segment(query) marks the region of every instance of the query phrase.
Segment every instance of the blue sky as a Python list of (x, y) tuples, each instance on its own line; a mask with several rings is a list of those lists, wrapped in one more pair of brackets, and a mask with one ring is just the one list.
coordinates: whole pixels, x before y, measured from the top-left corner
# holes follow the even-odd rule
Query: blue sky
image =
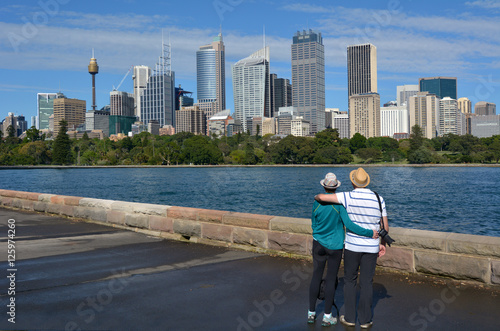
[[(298, 30), (310, 28), (322, 33), (325, 47), (326, 79), (326, 106), (347, 110), (346, 46), (354, 44), (370, 42), (378, 48), (378, 89), (382, 103), (396, 99), (396, 85), (417, 84), (420, 77), (451, 76), (458, 78), (458, 96), (470, 98), (474, 104), (478, 101), (488, 101), (500, 105), (500, 0), (444, 1), (407, 1), (399, 0), (371, 1), (210, 0), (206, 1), (165, 1), (111, 0), (102, 1), (52, 0), (26, 0), (4, 5), (0, 9), (0, 117), (4, 119), (8, 112), (26, 116), (30, 126), (30, 117), (36, 115), (36, 93), (62, 91), (67, 97), (87, 100), (87, 110), (91, 105), (91, 77), (86, 70), (94, 48), (100, 71), (96, 78), (97, 107), (101, 108), (109, 103), (109, 93), (122, 79), (133, 65), (154, 66), (161, 52), (162, 29), (172, 45), (172, 68), (176, 74), (176, 85), (181, 84), (184, 89), (196, 92), (195, 54), (200, 45), (209, 44), (221, 26), (226, 47), (226, 70), (227, 108), (234, 110), (231, 73), (231, 65), (262, 47), (264, 26), (271, 57), (271, 71), (285, 78), (291, 78), (290, 50), (293, 34)], [(129, 74), (119, 90), (132, 92), (132, 74)]]

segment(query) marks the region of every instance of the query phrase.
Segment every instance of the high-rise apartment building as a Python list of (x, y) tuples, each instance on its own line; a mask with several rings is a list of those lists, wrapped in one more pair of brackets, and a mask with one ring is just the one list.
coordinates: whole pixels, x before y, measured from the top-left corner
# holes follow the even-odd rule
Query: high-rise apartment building
[(352, 45), (347, 47), (347, 59), (348, 81), (348, 97), (358, 94), (373, 93), (377, 93), (377, 51), (375, 46), (371, 44), (363, 44), (359, 45)]
[(293, 37), (293, 43), (291, 47), (292, 71), (292, 105), (298, 109), (298, 115), (303, 117), (305, 121), (310, 122), (310, 129), (311, 133), (316, 133), (325, 129), (325, 72), (324, 47), (321, 33), (309, 29), (308, 31), (298, 31)]
[(207, 135), (207, 121), (206, 116), (203, 111), (199, 109), (197, 105), (189, 107), (185, 107), (180, 110), (176, 111), (176, 116), (177, 118), (175, 130), (177, 133), (182, 132), (190, 132), (196, 134), (203, 135)]
[(140, 118), (141, 112), (141, 96), (144, 90), (146, 89), (148, 80), (151, 75), (151, 69), (147, 66), (142, 65), (140, 66), (134, 66), (133, 73), (134, 99), (134, 115)]
[(53, 110), (53, 105), (54, 99), (65, 96), (61, 93), (37, 93), (37, 119), (36, 128), (40, 130), (49, 130), (49, 117), (53, 114), (54, 108)]
[(22, 115), (18, 115), (16, 120), (17, 122), (17, 136), (21, 136), (28, 128), (28, 124), (24, 116)]
[(110, 91), (110, 115), (133, 116), (135, 116), (134, 105), (134, 95), (126, 92), (118, 91)]
[(496, 115), (496, 104), (488, 102), (482, 101), (475, 103), (474, 111), (475, 115), (488, 115), (486, 116), (492, 115)]
[(431, 139), (436, 137), (438, 127), (439, 99), (436, 95), (426, 92), (419, 92), (417, 95), (410, 97), (408, 106), (410, 131), (414, 125), (419, 125), (425, 138)]
[(407, 103), (405, 103), (401, 106), (397, 105), (395, 106), (381, 107), (381, 136), (384, 136), (393, 138), (395, 133), (409, 133), (408, 120), (408, 112)]
[(449, 133), (459, 135), (465, 134), (465, 114), (464, 114), (458, 110), (458, 105), (457, 100), (447, 97), (440, 100), (439, 113), (439, 118), (438, 135), (442, 136)]
[(350, 137), (352, 138), (356, 132), (367, 138), (372, 137), (380, 137), (380, 95), (377, 93), (365, 93), (363, 94), (354, 94), (349, 97), (349, 107), (350, 129)]
[(468, 98), (464, 97), (457, 99), (458, 110), (465, 114), (471, 114), (472, 112), (472, 107), (471, 102)]
[(250, 122), (255, 117), (259, 118), (270, 117), (270, 109), (271, 105), (270, 98), (269, 47), (264, 48), (237, 62), (232, 68), (233, 88), (235, 116), (241, 123), (245, 132), (252, 129)]
[(403, 104), (408, 104), (409, 98), (410, 97), (416, 95), (419, 91), (419, 85), (403, 85), (401, 86), (397, 86), (397, 106), (403, 106)]
[(225, 109), (226, 105), (225, 98), (226, 98), (225, 81), (225, 47), (223, 41), (222, 35), (220, 32), (219, 35), (213, 39), (212, 43), (207, 45), (201, 46), (196, 53), (197, 77), (197, 99), (199, 103), (215, 102), (215, 107), (214, 112), (217, 113)]
[(59, 133), (60, 123), (64, 119), (67, 123), (67, 129), (73, 129), (85, 123), (86, 101), (77, 99), (71, 99), (63, 97), (54, 99), (53, 103), (54, 111), (54, 137)]
[(449, 97), (456, 100), (457, 98), (457, 77), (430, 77), (426, 78), (419, 78), (419, 91), (434, 94), (441, 99), (445, 97)]
[(175, 73), (171, 70), (170, 55), (170, 45), (162, 43), (163, 48), (162, 53), (153, 73), (148, 79), (146, 87), (142, 92), (140, 98), (140, 119), (146, 127), (150, 120), (157, 120), (162, 128), (165, 124), (175, 126)]

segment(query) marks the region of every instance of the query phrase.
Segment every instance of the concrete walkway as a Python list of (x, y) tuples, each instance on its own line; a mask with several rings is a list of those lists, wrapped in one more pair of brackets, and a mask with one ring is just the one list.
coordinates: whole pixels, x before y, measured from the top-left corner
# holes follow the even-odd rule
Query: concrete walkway
[[(51, 216), (0, 209), (0, 261), (2, 276), (0, 280), (0, 298), (2, 309), (0, 329), (73, 330), (343, 330), (354, 330), (360, 328), (344, 328), (341, 324), (328, 328), (322, 328), (320, 319), (313, 326), (306, 323), (308, 289), (312, 267), (311, 262), (264, 255), (190, 243), (185, 243), (149, 237), (143, 234)], [(460, 283), (455, 281), (396, 273), (378, 270), (374, 282), (374, 330), (497, 330), (500, 306), (500, 289)], [(8, 267), (8, 219), (15, 219), (15, 267)], [(15, 324), (8, 321), (10, 308), (12, 298), (15, 299)], [(336, 295), (336, 302), (343, 314), (343, 297), (341, 289)]]

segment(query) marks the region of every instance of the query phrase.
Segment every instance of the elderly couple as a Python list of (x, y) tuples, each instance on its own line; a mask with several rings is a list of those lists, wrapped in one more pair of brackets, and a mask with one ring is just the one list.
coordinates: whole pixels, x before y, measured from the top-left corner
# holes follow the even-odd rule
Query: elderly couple
[(326, 263), (328, 261), (327, 275), (325, 281), (325, 299), (324, 314), (322, 322), (322, 326), (330, 326), (337, 323), (337, 317), (332, 317), (332, 307), (335, 295), (337, 275), (343, 252), (344, 254), (344, 291), (345, 315), (340, 315), (340, 321), (347, 326), (356, 326), (356, 288), (359, 270), (360, 294), (357, 315), (361, 328), (368, 328), (372, 326), (372, 303), (373, 291), (372, 286), (377, 257), (385, 254), (385, 243), (379, 241), (378, 234), (381, 218), (385, 229), (389, 231), (385, 202), (380, 196), (380, 206), (376, 193), (367, 188), (371, 178), (362, 167), (349, 173), (353, 188), (350, 192), (334, 193), (341, 184), (333, 173), (328, 173), (320, 183), (324, 188), (327, 194), (319, 194), (315, 198), (312, 215), (313, 245), (312, 252), (314, 269), (309, 292), (309, 300), (308, 323), (314, 323), (316, 319), (316, 304)]

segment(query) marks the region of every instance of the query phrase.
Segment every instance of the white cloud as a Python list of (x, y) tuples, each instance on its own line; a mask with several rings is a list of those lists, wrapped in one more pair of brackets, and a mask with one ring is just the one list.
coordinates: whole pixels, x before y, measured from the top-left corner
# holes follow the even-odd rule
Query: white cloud
[(306, 13), (315, 13), (320, 14), (325, 13), (334, 12), (334, 9), (332, 8), (321, 6), (302, 3), (296, 3), (294, 4), (288, 4), (282, 7), (282, 9), (289, 11), (301, 12)]
[(467, 2), (465, 3), (466, 5), (474, 7), (479, 7), (487, 9), (500, 9), (500, 1), (496, 0), (477, 0), (479, 1)]

